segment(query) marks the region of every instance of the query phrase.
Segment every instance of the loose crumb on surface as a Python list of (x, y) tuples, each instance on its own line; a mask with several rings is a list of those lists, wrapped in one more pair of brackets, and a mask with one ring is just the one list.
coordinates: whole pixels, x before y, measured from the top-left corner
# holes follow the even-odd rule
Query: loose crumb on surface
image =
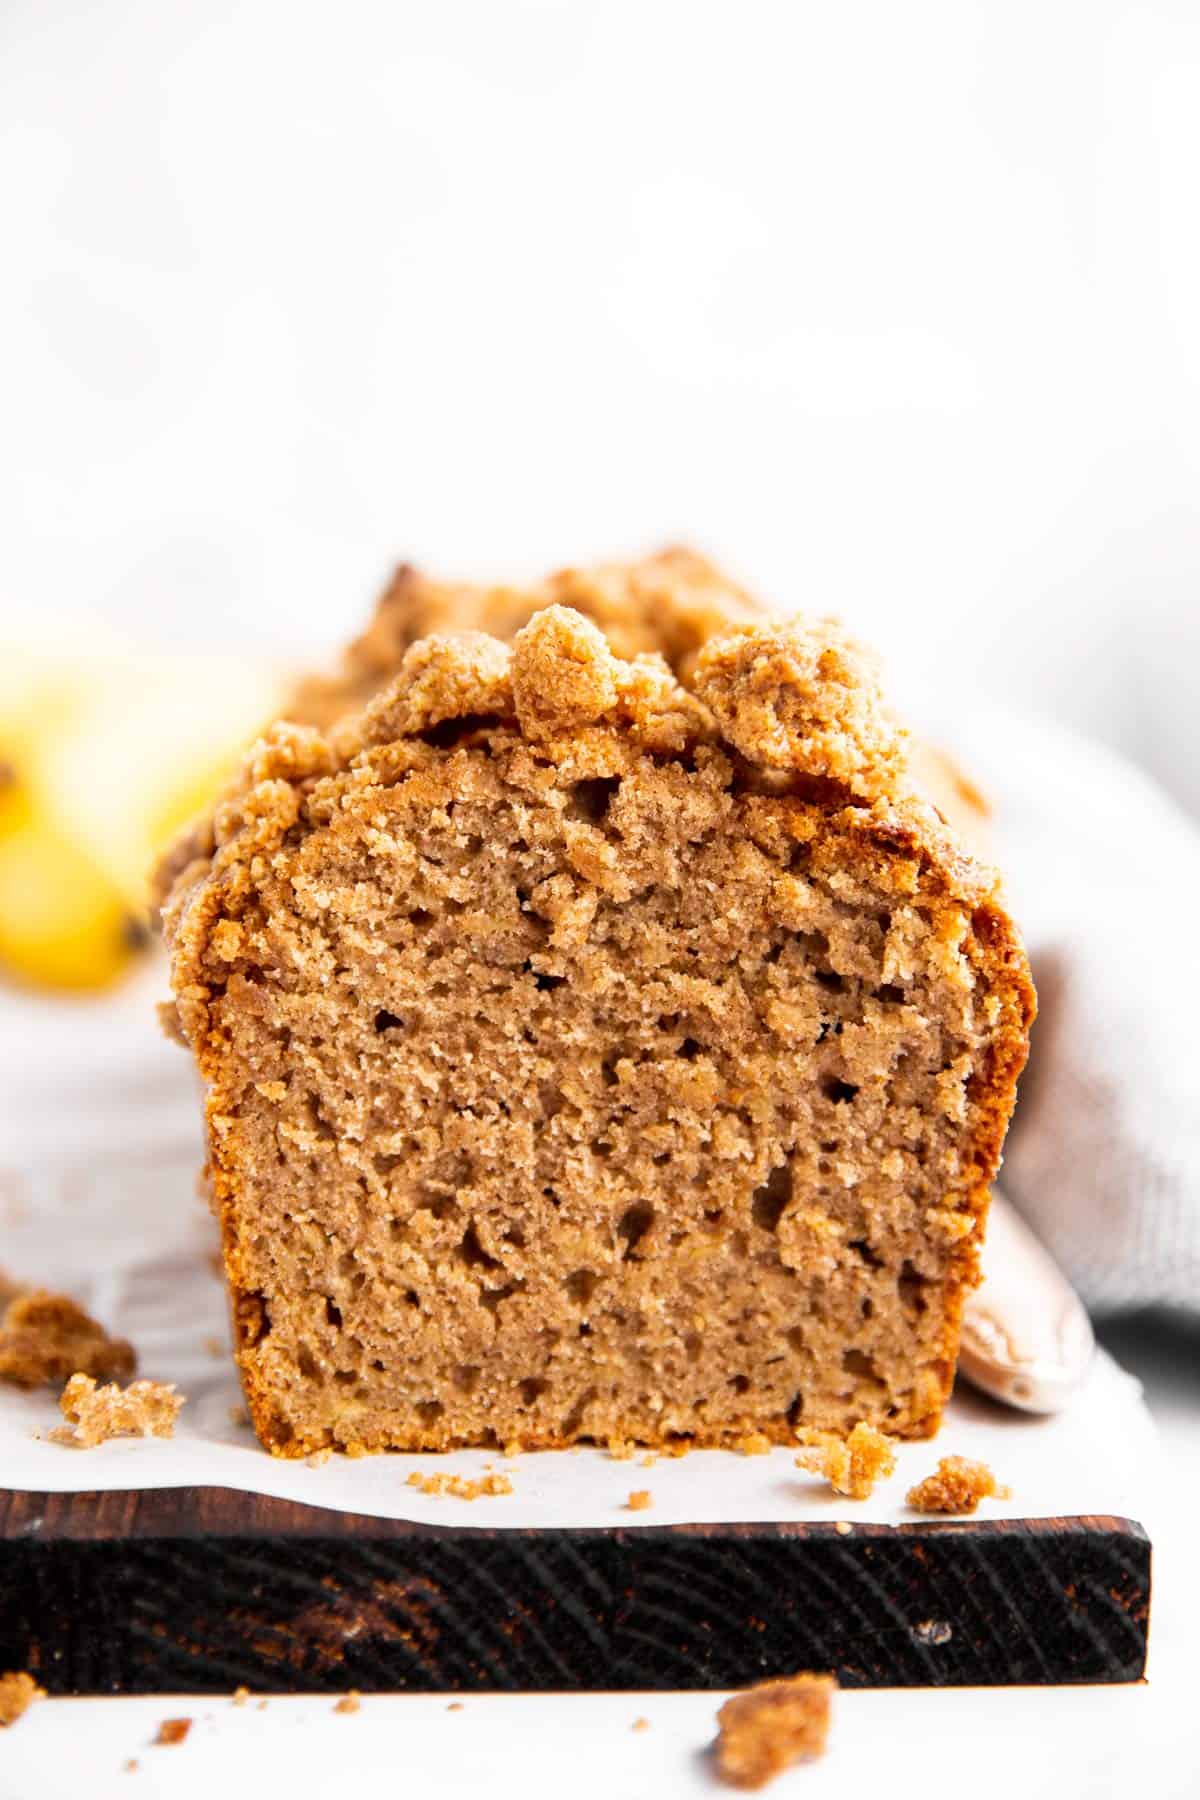
[(610, 1438), (607, 1443), (608, 1454), (615, 1460), (622, 1461), (629, 1461), (633, 1459), (636, 1453), (634, 1444), (626, 1439)]
[(139, 1768), (139, 1761), (135, 1758), (128, 1758), (123, 1765), (123, 1772), (136, 1772)]
[(733, 1787), (758, 1789), (795, 1762), (818, 1758), (825, 1750), (833, 1694), (838, 1686), (834, 1676), (801, 1672), (793, 1677), (761, 1683), (729, 1699), (718, 1712), (718, 1736), (715, 1748), (717, 1770), (722, 1780)]
[(78, 1371), (102, 1380), (128, 1380), (136, 1370), (136, 1354), (128, 1342), (110, 1337), (104, 1328), (68, 1296), (39, 1289), (8, 1288), (0, 1299), (0, 1379), (25, 1388), (61, 1383)]
[(973, 1513), (983, 1498), (1010, 1498), (1011, 1490), (1000, 1485), (991, 1469), (984, 1463), (957, 1456), (949, 1456), (940, 1460), (935, 1471), (909, 1490), (906, 1497), (908, 1506), (920, 1512), (962, 1515)]
[(628, 1510), (635, 1511), (647, 1510), (653, 1505), (652, 1493), (648, 1490), (635, 1490), (630, 1492), (626, 1503)]
[(333, 1709), (336, 1714), (356, 1714), (361, 1708), (361, 1697), (358, 1690), (351, 1689), (337, 1701)]
[(267, 1709), (269, 1703), (267, 1699), (263, 1698), (257, 1702), (256, 1710), (262, 1711)]
[(134, 1381), (124, 1391), (114, 1383), (100, 1388), (90, 1376), (78, 1372), (68, 1382), (58, 1404), (67, 1424), (49, 1433), (51, 1441), (77, 1448), (92, 1448), (109, 1439), (127, 1436), (170, 1438), (184, 1397), (177, 1394), (174, 1385), (145, 1380)]
[(250, 1698), (250, 1690), (244, 1686), (239, 1686), (234, 1690), (231, 1703), (236, 1707), (243, 1707)]
[(0, 1674), (0, 1728), (9, 1727), (17, 1721), (34, 1701), (45, 1698), (45, 1692), (26, 1671)]
[(306, 1459), (307, 1467), (317, 1468), (325, 1465), (331, 1458), (333, 1453), (331, 1448), (326, 1446), (309, 1454)]
[(896, 1464), (894, 1440), (860, 1420), (845, 1440), (828, 1434), (816, 1434), (794, 1459), (798, 1467), (826, 1478), (835, 1492), (856, 1499), (864, 1499), (870, 1496), (877, 1481), (888, 1478), (894, 1471)]
[(415, 1471), (407, 1477), (406, 1484), (429, 1496), (447, 1495), (470, 1501), (483, 1497), (510, 1495), (514, 1490), (509, 1476), (499, 1474), (489, 1474), (477, 1479), (439, 1473), (430, 1475)]
[(456, 1701), (449, 1704), (447, 1708), (447, 1712), (459, 1712), (464, 1710), (464, 1703)]
[(648, 1468), (655, 1466), (658, 1459), (657, 1454), (653, 1452), (649, 1452), (639, 1459), (639, 1467)]
[(185, 1741), (190, 1731), (193, 1720), (189, 1717), (177, 1717), (163, 1720), (153, 1741), (155, 1745), (169, 1746), (179, 1744)]
[(837, 1534), (843, 1536), (851, 1534), (853, 1528), (851, 1523), (847, 1521), (838, 1521), (835, 1525), (835, 1530)]
[(644, 1732), (650, 1728), (650, 1723), (648, 1719), (644, 1717), (638, 1717), (633, 1722), (631, 1729), (636, 1733)]

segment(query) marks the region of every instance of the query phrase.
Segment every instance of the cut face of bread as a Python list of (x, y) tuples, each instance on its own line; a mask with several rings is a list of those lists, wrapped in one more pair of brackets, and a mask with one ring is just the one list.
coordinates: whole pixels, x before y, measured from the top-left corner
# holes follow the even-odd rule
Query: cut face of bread
[(799, 1427), (847, 1431), (860, 1419), (899, 1436), (934, 1430), (953, 1375), (959, 1325), (1034, 1007), (1027, 964), (990, 872), (967, 859), (904, 778), (903, 738), (885, 714), (871, 664), (831, 626), (752, 624), (748, 602), (686, 647), (686, 686), (661, 657), (617, 658), (597, 625), (558, 604), (533, 613), (510, 645), (477, 633), (417, 639), (368, 705), (330, 730), (276, 725), (177, 879), (166, 913), (179, 1025), (206, 1079), (210, 1161), (246, 1395), (261, 1440), (276, 1453), (600, 1441), (731, 1443), (755, 1431), (791, 1443)]

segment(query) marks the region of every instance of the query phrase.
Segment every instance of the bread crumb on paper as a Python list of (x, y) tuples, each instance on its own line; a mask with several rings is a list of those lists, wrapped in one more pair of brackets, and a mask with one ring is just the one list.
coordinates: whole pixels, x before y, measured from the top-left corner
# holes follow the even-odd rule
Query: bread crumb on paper
[(339, 1699), (333, 1708), (334, 1713), (345, 1715), (354, 1714), (360, 1711), (361, 1705), (361, 1697), (358, 1690), (351, 1689)]
[(250, 1690), (244, 1686), (240, 1686), (235, 1689), (231, 1698), (232, 1705), (236, 1707), (241, 1707), (245, 1705), (250, 1698)]
[(813, 1434), (812, 1439), (795, 1458), (796, 1466), (826, 1478), (835, 1492), (856, 1499), (869, 1498), (877, 1481), (888, 1478), (894, 1471), (896, 1464), (894, 1440), (860, 1420), (845, 1440), (829, 1434)]
[(720, 1708), (715, 1752), (718, 1775), (728, 1785), (746, 1789), (759, 1789), (793, 1763), (817, 1758), (824, 1752), (829, 1727), (832, 1698), (837, 1688), (836, 1678), (827, 1674), (800, 1673), (792, 1677), (764, 1682), (732, 1697)]
[(648, 1719), (643, 1716), (635, 1719), (631, 1727), (632, 1731), (636, 1733), (640, 1733), (644, 1732), (650, 1728), (650, 1723)]
[(626, 1504), (628, 1510), (635, 1511), (647, 1510), (653, 1505), (652, 1493), (648, 1490), (634, 1490), (629, 1493)]
[(78, 1372), (103, 1380), (128, 1380), (136, 1370), (137, 1358), (129, 1342), (109, 1336), (106, 1330), (69, 1296), (40, 1289), (14, 1289), (9, 1285), (4, 1295), (0, 1295), (0, 1379), (25, 1389), (62, 1383)]
[(906, 1497), (908, 1506), (920, 1512), (933, 1514), (964, 1515), (974, 1513), (983, 1498), (1011, 1498), (1011, 1490), (999, 1484), (992, 1470), (984, 1463), (957, 1456), (949, 1456), (940, 1460), (935, 1471), (909, 1490)]
[(6, 1728), (14, 1724), (27, 1710), (34, 1701), (45, 1698), (45, 1692), (27, 1671), (0, 1674), (0, 1728)]
[(413, 1487), (428, 1496), (448, 1496), (470, 1501), (483, 1497), (493, 1497), (513, 1494), (511, 1478), (501, 1474), (487, 1474), (478, 1479), (440, 1473), (430, 1474), (415, 1471), (407, 1477), (406, 1485)]
[(100, 1387), (86, 1374), (73, 1374), (60, 1399), (60, 1409), (67, 1424), (49, 1433), (52, 1442), (76, 1448), (93, 1448), (110, 1439), (132, 1436), (172, 1438), (175, 1422), (184, 1401), (173, 1385), (147, 1380), (136, 1381), (124, 1390), (114, 1384)]
[(184, 1743), (191, 1729), (193, 1721), (189, 1716), (164, 1719), (160, 1724), (153, 1743), (162, 1746), (171, 1746)]

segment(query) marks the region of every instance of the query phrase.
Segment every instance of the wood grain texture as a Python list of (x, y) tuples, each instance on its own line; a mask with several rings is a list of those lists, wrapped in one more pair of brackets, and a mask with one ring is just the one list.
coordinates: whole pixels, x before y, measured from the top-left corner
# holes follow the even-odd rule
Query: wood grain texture
[(28, 1668), (54, 1693), (226, 1692), (241, 1683), (257, 1691), (476, 1691), (725, 1688), (802, 1668), (832, 1669), (845, 1686), (948, 1686), (1132, 1681), (1144, 1671), (1150, 1592), (1150, 1544), (1139, 1524), (1109, 1517), (868, 1525), (841, 1536), (833, 1524), (791, 1523), (570, 1530), (516, 1530), (378, 1520), (222, 1489), (177, 1489), (147, 1492), (52, 1495), (0, 1492), (0, 1668)]

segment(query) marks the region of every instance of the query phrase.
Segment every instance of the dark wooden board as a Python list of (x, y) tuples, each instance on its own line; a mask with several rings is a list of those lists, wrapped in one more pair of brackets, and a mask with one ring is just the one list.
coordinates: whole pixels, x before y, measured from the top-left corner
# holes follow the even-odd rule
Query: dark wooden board
[(857, 1525), (847, 1535), (822, 1522), (581, 1530), (435, 1526), (359, 1517), (221, 1488), (50, 1495), (0, 1491), (0, 1669), (28, 1668), (55, 1694), (263, 1691), (479, 1691), (724, 1688), (806, 1668), (834, 1671), (846, 1686), (946, 1686), (1134, 1681), (1143, 1676), (1150, 1595), (1150, 1543), (1139, 1524), (1111, 1517)]

